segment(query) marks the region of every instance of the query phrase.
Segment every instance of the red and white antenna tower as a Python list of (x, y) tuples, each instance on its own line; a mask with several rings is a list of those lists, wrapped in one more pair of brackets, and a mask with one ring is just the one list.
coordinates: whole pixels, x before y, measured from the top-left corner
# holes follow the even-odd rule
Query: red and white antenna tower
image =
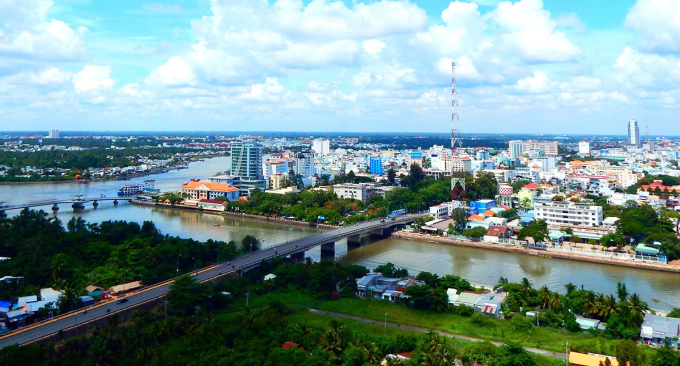
[(457, 125), (457, 122), (460, 123), (459, 119), (459, 115), (457, 111), (458, 104), (455, 74), (455, 62), (452, 62), (451, 104), (451, 149), (452, 155), (451, 170), (452, 174), (451, 183), (451, 199), (456, 200), (460, 199), (465, 200), (465, 184), (463, 163), (460, 154), (459, 148), (462, 148), (462, 141), (460, 135), (460, 130)]

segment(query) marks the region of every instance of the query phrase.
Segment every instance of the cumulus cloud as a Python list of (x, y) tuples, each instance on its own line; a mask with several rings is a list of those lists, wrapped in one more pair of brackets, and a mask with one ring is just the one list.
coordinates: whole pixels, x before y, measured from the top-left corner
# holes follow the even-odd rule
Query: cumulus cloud
[(664, 56), (655, 54), (643, 53), (635, 50), (630, 47), (626, 47), (620, 56), (617, 58), (613, 68), (612, 77), (620, 86), (631, 88), (641, 87), (662, 90), (677, 89), (680, 82), (680, 58), (675, 56), (669, 55)]
[(563, 32), (556, 30), (556, 22), (550, 18), (550, 13), (543, 8), (542, 0), (522, 0), (516, 3), (504, 2), (500, 3), (497, 9), (493, 11), (491, 17), (502, 29), (501, 41), (505, 47), (514, 52), (526, 62), (563, 62), (573, 60), (582, 53), (579, 48), (571, 42)]
[(196, 76), (188, 64), (180, 57), (177, 56), (172, 58), (165, 64), (160, 66), (153, 71), (151, 73), (147, 79), (147, 83), (154, 85), (171, 86), (182, 86), (193, 85), (196, 81)]
[(74, 30), (61, 20), (51, 19), (47, 16), (48, 11), (53, 7), (53, 2), (49, 0), (8, 0), (0, 2), (0, 56), (27, 57), (43, 60), (57, 60), (70, 61), (85, 58), (85, 45), (82, 37), (87, 33), (87, 28), (79, 27)]
[(74, 74), (72, 82), (76, 92), (80, 93), (90, 91), (96, 91), (110, 89), (115, 86), (115, 81), (109, 77), (112, 70), (110, 66), (86, 65), (81, 71)]
[(535, 71), (533, 76), (524, 78), (517, 81), (516, 90), (532, 94), (538, 94), (550, 92), (555, 87), (557, 83), (553, 81), (551, 81), (545, 73), (540, 71)]
[(626, 26), (640, 33), (641, 35), (639, 42), (642, 49), (649, 51), (668, 52), (676, 53), (680, 51), (680, 21), (677, 20), (680, 13), (680, 2), (676, 0), (638, 0), (628, 13), (624, 22)]
[(363, 42), (363, 47), (365, 52), (371, 55), (376, 55), (380, 53), (385, 47), (385, 43), (382, 42), (376, 39), (370, 39), (372, 40), (367, 40)]

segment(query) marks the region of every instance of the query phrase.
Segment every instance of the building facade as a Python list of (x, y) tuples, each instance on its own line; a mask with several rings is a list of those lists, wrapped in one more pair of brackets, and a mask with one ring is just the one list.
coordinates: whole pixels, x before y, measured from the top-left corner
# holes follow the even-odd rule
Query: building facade
[(309, 150), (304, 150), (297, 154), (294, 162), (293, 167), (295, 173), (304, 177), (308, 177), (315, 174), (314, 159), (314, 153)]
[(628, 126), (628, 143), (631, 145), (639, 146), (640, 142), (639, 128), (637, 120), (633, 119), (629, 121)]
[(198, 200), (202, 199), (213, 200), (219, 197), (224, 197), (229, 201), (234, 201), (238, 200), (240, 195), (239, 188), (225, 183), (219, 183), (200, 181), (192, 181), (182, 186), (180, 193), (185, 194), (191, 199)]
[(519, 158), (523, 153), (523, 142), (520, 140), (513, 140), (509, 141), (509, 150), (510, 160), (516, 163), (519, 159)]
[(580, 155), (585, 156), (590, 156), (590, 143), (587, 141), (580, 141), (578, 145), (578, 151)]
[(395, 187), (382, 186), (371, 183), (360, 183), (358, 184), (339, 184), (333, 185), (334, 192), (340, 199), (351, 199), (360, 200), (363, 202), (367, 202), (372, 197), (376, 195), (380, 195), (384, 196), (388, 192)]
[(53, 139), (59, 139), (60, 137), (59, 130), (57, 129), (50, 129), (49, 131), (48, 138)]
[(570, 202), (538, 202), (534, 204), (535, 218), (543, 220), (549, 225), (560, 224), (582, 225), (593, 226), (601, 226), (603, 219), (603, 211), (601, 206), (574, 203)]
[(382, 175), (383, 175), (382, 160), (382, 158), (380, 157), (371, 156), (369, 159), (369, 167), (371, 174)]
[(544, 154), (548, 156), (558, 156), (558, 141), (547, 141), (527, 140), (522, 143), (522, 148), (523, 152), (528, 152), (531, 150), (538, 150), (543, 151)]
[(326, 139), (314, 139), (313, 142), (312, 149), (316, 154), (321, 155), (328, 155), (330, 152), (330, 140)]
[(248, 195), (253, 188), (266, 189), (266, 180), (264, 179), (262, 167), (262, 153), (261, 146), (254, 142), (238, 142), (231, 145), (231, 155), (232, 167), (231, 174), (240, 177), (241, 182), (239, 186), (242, 195)]

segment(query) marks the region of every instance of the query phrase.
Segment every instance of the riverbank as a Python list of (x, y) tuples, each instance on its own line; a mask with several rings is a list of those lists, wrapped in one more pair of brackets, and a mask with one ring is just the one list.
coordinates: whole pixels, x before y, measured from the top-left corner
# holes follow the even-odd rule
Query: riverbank
[(586, 262), (597, 264), (606, 264), (624, 267), (643, 269), (675, 273), (680, 273), (680, 266), (669, 265), (665, 264), (659, 264), (637, 261), (630, 261), (598, 257), (591, 257), (573, 253), (553, 252), (506, 245), (481, 242), (468, 241), (452, 238), (433, 236), (403, 231), (393, 232), (392, 236), (399, 238), (454, 246), (458, 246), (483, 249), (521, 254), (538, 257), (563, 259)]
[[(160, 208), (185, 210), (220, 216), (228, 216), (253, 219), (258, 220), (279, 222), (291, 225), (310, 227), (310, 223), (302, 221), (287, 219), (281, 217), (269, 216), (265, 216), (227, 211), (202, 210), (196, 207), (168, 204), (164, 204), (132, 199), (131, 204)], [(316, 227), (331, 229), (339, 228), (336, 225), (322, 224), (315, 224)]]

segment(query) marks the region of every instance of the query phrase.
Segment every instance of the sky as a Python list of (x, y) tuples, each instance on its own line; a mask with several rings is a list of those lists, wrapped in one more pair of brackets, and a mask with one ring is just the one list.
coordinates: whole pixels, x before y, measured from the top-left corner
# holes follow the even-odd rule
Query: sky
[(653, 135), (680, 135), (680, 0), (573, 0), (467, 1), (201, 0), (147, 1), (41, 0), (0, 0), (0, 131), (18, 130), (177, 131), (443, 132), (451, 130), (451, 62), (456, 63), (458, 129), (466, 133), (626, 134), (628, 119), (635, 119)]

